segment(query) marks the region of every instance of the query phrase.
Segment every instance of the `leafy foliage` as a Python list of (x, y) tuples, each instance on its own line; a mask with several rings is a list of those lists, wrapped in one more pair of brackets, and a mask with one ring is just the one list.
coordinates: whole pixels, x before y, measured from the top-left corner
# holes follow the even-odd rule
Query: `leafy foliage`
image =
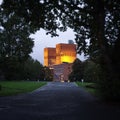
[(23, 61), (29, 57), (29, 53), (33, 52), (32, 51), (32, 48), (34, 44), (31, 38), (29, 38), (29, 36), (31, 32), (29, 27), (27, 23), (25, 23), (23, 19), (19, 19), (21, 18), (15, 15), (16, 14), (11, 14), (8, 16), (7, 17), (8, 12), (6, 11), (2, 12), (4, 11), (1, 9), (0, 14), (0, 57), (2, 58), (16, 56), (14, 57), (18, 57), (18, 59), (22, 61), (23, 59)]
[(9, 57), (9, 58), (7, 57), (4, 62), (3, 61), (1, 66), (3, 67), (2, 69), (4, 72), (3, 76), (4, 74), (5, 78), (3, 79), (8, 80), (33, 80), (31, 81), (36, 80), (34, 81), (40, 80), (40, 81), (44, 80), (44, 76), (45, 74), (43, 65), (38, 62), (37, 60), (32, 60), (34, 59), (30, 58), (24, 62), (18, 62), (20, 61), (16, 58), (18, 57)]
[(42, 81), (43, 81), (45, 76), (45, 73), (43, 65), (38, 62), (37, 60), (32, 60), (34, 59), (30, 58), (24, 63), (24, 73), (21, 74), (24, 76), (24, 80), (30, 80), (34, 81), (32, 80), (39, 81), (37, 80)]
[(0, 70), (2, 74), (1, 76), (5, 76), (5, 79), (10, 80), (22, 79), (21, 74), (20, 74), (23, 68), (23, 63), (28, 59), (29, 55), (32, 51), (32, 48), (34, 44), (32, 39), (30, 37), (29, 39), (30, 32), (31, 34), (31, 30), (29, 27), (27, 23), (25, 23), (23, 19), (19, 19), (21, 18), (13, 13), (8, 15), (8, 11), (1, 8), (0, 9)]
[(73, 63), (71, 75), (70, 73), (69, 77), (70, 81), (81, 81), (82, 78), (83, 80), (83, 69), (82, 62), (77, 58)]
[(94, 63), (93, 61), (87, 60), (83, 62), (84, 69), (83, 78), (85, 82), (91, 82), (96, 83), (101, 80), (102, 70), (99, 64)]

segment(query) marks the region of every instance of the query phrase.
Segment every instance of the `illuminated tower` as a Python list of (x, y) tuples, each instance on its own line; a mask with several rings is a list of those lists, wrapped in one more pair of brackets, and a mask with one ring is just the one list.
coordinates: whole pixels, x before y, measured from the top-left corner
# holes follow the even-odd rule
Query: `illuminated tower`
[(60, 43), (62, 44), (57, 44), (56, 47), (56, 64), (60, 64), (64, 62), (71, 63), (73, 63), (76, 58), (76, 45), (74, 44), (66, 44)]
[(48, 48), (44, 48), (44, 66), (47, 66), (56, 64), (56, 49), (54, 48), (49, 48), (51, 47)]

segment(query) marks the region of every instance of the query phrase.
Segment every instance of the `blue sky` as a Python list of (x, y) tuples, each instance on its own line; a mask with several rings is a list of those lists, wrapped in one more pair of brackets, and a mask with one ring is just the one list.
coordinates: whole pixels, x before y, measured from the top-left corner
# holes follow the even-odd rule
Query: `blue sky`
[[(69, 29), (65, 32), (58, 32), (59, 36), (60, 37), (51, 37), (50, 35), (46, 35), (46, 31), (42, 29), (36, 32), (36, 33), (31, 35), (30, 37), (34, 39), (34, 44), (33, 51), (30, 55), (35, 59), (39, 61), (39, 62), (43, 64), (44, 58), (44, 48), (47, 47), (54, 47), (57, 45), (55, 44), (62, 43), (68, 43), (68, 40), (73, 40), (75, 42), (74, 40), (75, 36), (73, 31), (70, 29)], [(77, 56), (80, 60), (84, 60), (85, 59), (83, 55), (79, 56), (81, 55), (77, 55)], [(0, 5), (2, 1), (3, 0), (0, 0)]]

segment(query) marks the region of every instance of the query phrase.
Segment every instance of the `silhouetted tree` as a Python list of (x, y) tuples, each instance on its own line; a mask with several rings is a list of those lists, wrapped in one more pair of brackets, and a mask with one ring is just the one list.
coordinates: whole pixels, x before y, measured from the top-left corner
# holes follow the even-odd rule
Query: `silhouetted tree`
[(83, 76), (84, 81), (88, 82), (92, 82), (96, 83), (100, 80), (101, 80), (102, 71), (99, 64), (94, 63), (93, 61), (87, 60), (83, 62), (84, 69)]
[(5, 9), (3, 13), (3, 10), (0, 6), (0, 69), (5, 77), (6, 80), (14, 80), (18, 78), (20, 79), (19, 73), (22, 69), (22, 63), (28, 59), (29, 55), (32, 51), (32, 48), (34, 44), (32, 39), (29, 36), (31, 32), (31, 31), (27, 23), (25, 23), (23, 19), (22, 19), (18, 16), (14, 14), (10, 14), (8, 17), (8, 11), (6, 10)]
[(23, 77), (24, 75), (24, 80), (33, 80), (37, 81), (40, 80), (38, 81), (43, 81), (45, 76), (43, 75), (45, 75), (44, 68), (42, 64), (40, 64), (40, 62), (31, 58), (29, 58), (24, 64), (24, 70)]
[(81, 81), (82, 78), (83, 80), (83, 66), (81, 61), (77, 58), (73, 63), (72, 67), (72, 71), (70, 75), (69, 76), (70, 81)]

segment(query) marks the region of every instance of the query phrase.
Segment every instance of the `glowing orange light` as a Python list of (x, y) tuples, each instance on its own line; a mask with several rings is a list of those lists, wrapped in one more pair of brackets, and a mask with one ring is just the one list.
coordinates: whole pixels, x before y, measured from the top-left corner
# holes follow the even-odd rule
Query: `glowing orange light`
[(61, 56), (61, 62), (73, 63), (72, 62), (76, 59), (70, 56)]

